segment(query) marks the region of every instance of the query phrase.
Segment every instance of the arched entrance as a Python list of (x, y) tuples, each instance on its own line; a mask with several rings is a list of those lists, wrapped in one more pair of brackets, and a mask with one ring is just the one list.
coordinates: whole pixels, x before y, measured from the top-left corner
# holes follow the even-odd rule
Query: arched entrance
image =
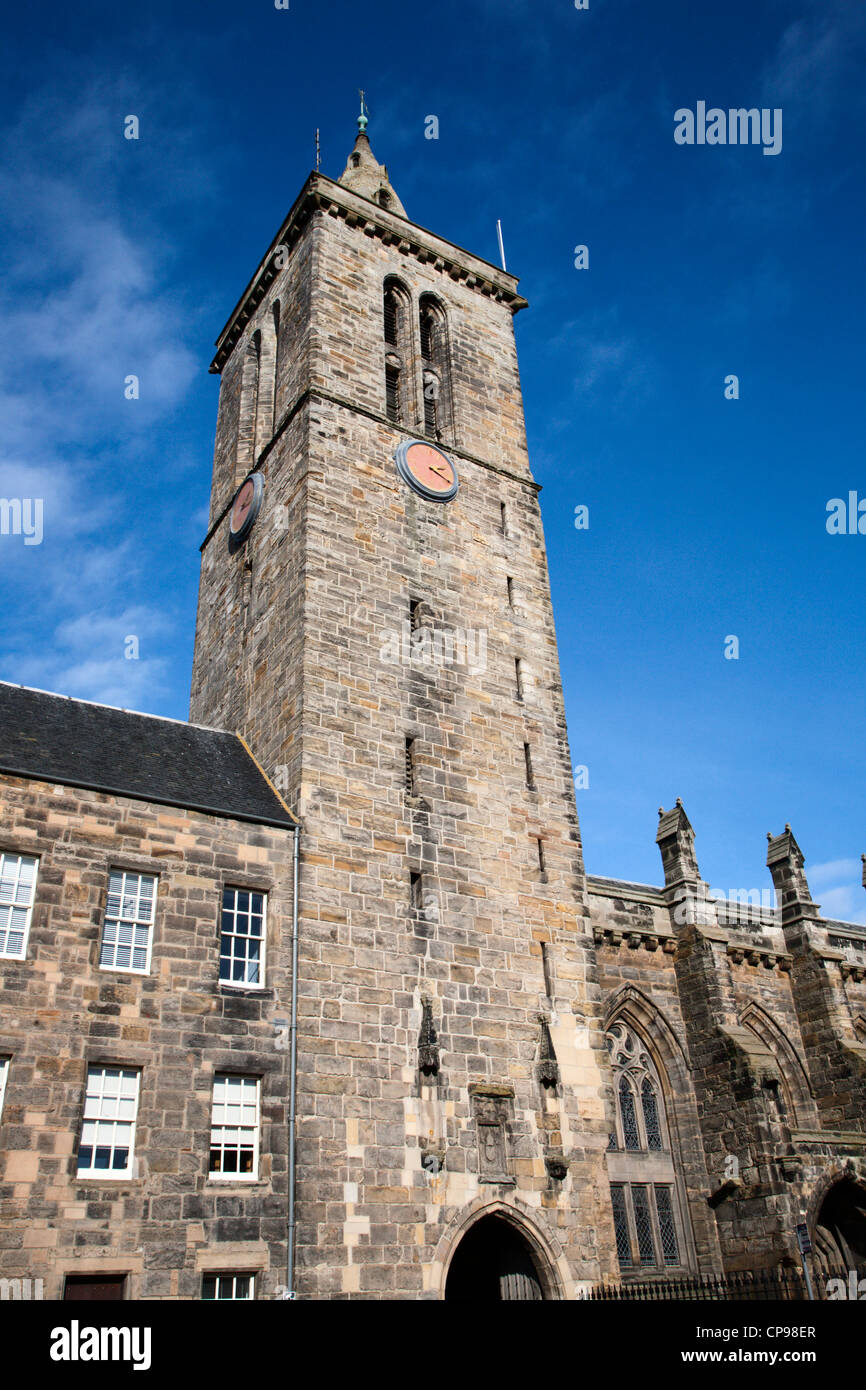
[(836, 1275), (842, 1270), (856, 1270), (861, 1276), (866, 1275), (866, 1189), (847, 1177), (832, 1186), (824, 1197), (815, 1222), (815, 1251), (818, 1262), (828, 1275)]
[(529, 1242), (511, 1222), (495, 1214), (479, 1219), (462, 1239), (451, 1262), (445, 1286), (445, 1300), (468, 1302), (517, 1301), (539, 1301), (546, 1298), (545, 1283), (539, 1267), (538, 1258)]

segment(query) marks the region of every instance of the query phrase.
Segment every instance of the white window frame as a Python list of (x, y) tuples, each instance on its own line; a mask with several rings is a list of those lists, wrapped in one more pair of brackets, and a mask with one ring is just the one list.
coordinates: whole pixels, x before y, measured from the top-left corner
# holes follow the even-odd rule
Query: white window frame
[[(255, 1301), (256, 1275), (250, 1272), (240, 1271), (207, 1271), (202, 1274), (202, 1301)], [(204, 1284), (207, 1279), (216, 1279), (216, 1285), (214, 1299), (206, 1299), (204, 1293)], [(236, 1291), (238, 1279), (249, 1279), (249, 1292), (244, 1295), (238, 1295)], [(220, 1297), (220, 1282), (232, 1280), (232, 1293), (227, 1297)]]
[[(212, 1101), (210, 1143), (208, 1153), (208, 1178), (212, 1181), (242, 1183), (258, 1181), (260, 1149), (261, 1107), (261, 1079), (237, 1073), (220, 1071), (214, 1075)], [(241, 1146), (241, 1134), (253, 1133), (252, 1168), (249, 1172), (225, 1171), (222, 1166), (214, 1171), (210, 1166), (212, 1151), (218, 1147), (223, 1155), (235, 1145), (225, 1143), (226, 1134), (234, 1134), (239, 1155)], [(251, 1106), (250, 1091), (255, 1086), (255, 1101), (254, 1124), (232, 1123), (230, 1118), (223, 1112), (218, 1120), (218, 1108), (229, 1104), (242, 1106), (240, 1119), (244, 1118), (243, 1109)], [(216, 1096), (219, 1083), (241, 1082), (240, 1093), (237, 1100)]]
[[(265, 989), (266, 969), (267, 919), (268, 895), (263, 890), (240, 887), (236, 885), (226, 884), (223, 889), (223, 893), (220, 916), (219, 965), (219, 982), (221, 986), (248, 989)], [(261, 944), (258, 962), (259, 980), (223, 978), (222, 971), (224, 955), (223, 947), (227, 938), (230, 942), (239, 941), (257, 941)], [(226, 931), (224, 924), (225, 917), (228, 912), (232, 919), (232, 928), (236, 927), (239, 914), (238, 909), (238, 898), (239, 894), (247, 894), (250, 900), (248, 914), (251, 925), (253, 914), (252, 897), (256, 895), (262, 898), (261, 927), (261, 936), (254, 936), (250, 933), (240, 933), (233, 929)], [(229, 909), (225, 907), (225, 898), (228, 893), (233, 894), (233, 908)], [(231, 967), (237, 957), (232, 954), (226, 957)], [(247, 970), (249, 967), (249, 957), (246, 961)]]
[[(0, 959), (10, 959), (17, 960), (26, 958), (40, 861), (38, 856), (23, 854), (7, 851), (0, 851), (0, 883), (7, 872), (7, 865), (17, 860), (11, 897), (7, 900), (0, 896)], [(25, 918), (21, 948), (18, 952), (8, 951), (8, 941), (12, 928), (12, 908), (25, 908)], [(21, 878), (21, 870), (24, 863), (33, 865), (33, 876), (28, 902), (20, 902)]]
[(0, 1121), (2, 1118), (6, 1088), (10, 1063), (10, 1058), (7, 1056), (0, 1056)]
[[(118, 868), (112, 868), (109, 874), (109, 883), (99, 948), (99, 969), (111, 972), (146, 975), (150, 973), (152, 948), (159, 880), (156, 875)], [(142, 929), (146, 930), (146, 958), (144, 967), (132, 965), (135, 951), (142, 949), (136, 943), (136, 933)], [(143, 881), (151, 882), (153, 890), (150, 905), (150, 921), (141, 913)], [(130, 965), (116, 964), (118, 949), (127, 945), (130, 950)], [(132, 915), (124, 915), (124, 903), (131, 898), (135, 899), (135, 908)], [(131, 928), (130, 942), (126, 943), (118, 940), (121, 928)], [(109, 913), (110, 903), (113, 895), (120, 899), (117, 915)], [(112, 950), (115, 964), (104, 963), (102, 958), (106, 947)], [(106, 942), (106, 933), (110, 926), (115, 928), (115, 940), (111, 943)], [(112, 890), (112, 880), (118, 877), (120, 881), (119, 891)], [(132, 890), (127, 885), (136, 880), (137, 884)]]
[[(135, 1143), (141, 1071), (131, 1067), (104, 1065), (88, 1066), (77, 1170), (77, 1177), (104, 1180), (128, 1180), (134, 1176)], [(116, 1137), (122, 1129), (129, 1142), (120, 1146), (127, 1148), (127, 1163), (123, 1169), (94, 1167), (92, 1162), (98, 1148), (108, 1147), (113, 1161)], [(117, 1093), (106, 1096), (106, 1080), (117, 1077)], [(81, 1167), (81, 1152), (89, 1147), (91, 1151), (91, 1166)], [(133, 1094), (121, 1095), (124, 1084)], [(93, 1131), (91, 1143), (86, 1143), (91, 1127)], [(110, 1139), (110, 1143), (98, 1143), (99, 1138)], [(133, 1078), (135, 1087), (130, 1088), (129, 1083)]]

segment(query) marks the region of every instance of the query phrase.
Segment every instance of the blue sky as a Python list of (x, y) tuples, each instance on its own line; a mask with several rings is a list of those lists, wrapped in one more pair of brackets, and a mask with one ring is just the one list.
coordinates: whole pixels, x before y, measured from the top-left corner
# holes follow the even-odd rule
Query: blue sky
[[(495, 219), (502, 218), (508, 261), (531, 305), (516, 321), (531, 455), (542, 498), (573, 761), (590, 769), (578, 799), (588, 870), (656, 883), (661, 869), (654, 841), (657, 808), (682, 797), (696, 830), (700, 869), (716, 890), (766, 888), (765, 834), (792, 823), (824, 913), (866, 922), (859, 854), (866, 851), (863, 588), (866, 536), (828, 536), (826, 502), (855, 490), (864, 498), (864, 157), (866, 7), (848, 0), (736, 0), (712, 8), (687, 0), (594, 0), (581, 12), (568, 0), (440, 0), (434, 5), (293, 0), (285, 12), (264, 1), (59, 5), (8, 13), (2, 59), (0, 290), (0, 497), (44, 498), (43, 544), (0, 535), (0, 678), (181, 718), (186, 716), (201, 537), (204, 533), (218, 384), (207, 372), (214, 339), (313, 164), (315, 127), (321, 130), (323, 172), (339, 177), (353, 139), (358, 86), (368, 90), (372, 143), (414, 220), (495, 261)], [(697, 105), (782, 109), (783, 151), (766, 157), (760, 147), (676, 145), (673, 112)], [(123, 117), (139, 116), (140, 140), (123, 140)], [(124, 400), (123, 378), (140, 376), (140, 400)], [(590, 506), (589, 530), (573, 528), (576, 505)], [(124, 660), (126, 635), (138, 635), (140, 660)], [(574, 269), (575, 245), (589, 246), (589, 270)], [(424, 139), (427, 115), (439, 116), (439, 140)], [(735, 373), (741, 398), (726, 401), (723, 382)], [(727, 636), (739, 637), (739, 660), (724, 659)]]

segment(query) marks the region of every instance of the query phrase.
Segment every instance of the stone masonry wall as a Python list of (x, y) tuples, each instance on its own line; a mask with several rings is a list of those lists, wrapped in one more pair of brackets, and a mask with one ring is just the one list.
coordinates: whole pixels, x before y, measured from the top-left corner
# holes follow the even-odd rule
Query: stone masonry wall
[[(5, 777), (0, 782), (1, 845), (5, 851), (40, 856), (35, 902), (26, 960), (0, 959), (0, 1054), (11, 1057), (0, 1138), (0, 1276), (43, 1278), (46, 1299), (61, 1298), (64, 1274), (126, 1273), (130, 1298), (199, 1298), (204, 1270), (256, 1272), (265, 1298), (284, 1283), (287, 1197), (288, 1051), (279, 1049), (275, 1019), (289, 1020), (292, 833), (107, 795)], [(88, 1064), (123, 1065), (141, 1070), (134, 1176), (130, 1179), (77, 1178), (75, 1169)], [(208, 1178), (212, 1080), (216, 1069), (262, 1077), (261, 1162), (257, 1182), (214, 1181)], [(98, 956), (110, 869), (115, 867), (159, 875), (152, 967), (146, 976), (100, 969)], [(220, 911), (223, 885), (254, 888), (268, 893), (268, 954), (266, 988), (252, 992), (219, 984)]]

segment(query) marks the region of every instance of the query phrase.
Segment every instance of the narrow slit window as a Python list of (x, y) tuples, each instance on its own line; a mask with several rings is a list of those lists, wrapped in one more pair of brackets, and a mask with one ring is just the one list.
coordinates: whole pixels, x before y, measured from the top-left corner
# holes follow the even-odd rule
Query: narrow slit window
[(515, 658), (516, 699), (523, 702), (524, 696), (524, 676), (523, 663), (521, 658)]
[(551, 947), (549, 942), (543, 942), (541, 946), (543, 975), (544, 979), (546, 996), (551, 999), (553, 998), (553, 988), (551, 954)]
[(507, 577), (506, 583), (507, 587), (507, 597), (509, 608), (514, 608), (514, 586), (512, 577)]
[(543, 839), (540, 837), (536, 837), (538, 864), (539, 868), (543, 875), (545, 871), (545, 856)]
[(500, 523), (502, 535), (508, 536), (508, 525), (507, 508), (505, 502), (501, 502), (500, 507)]
[(414, 796), (416, 788), (415, 751), (415, 739), (407, 737), (405, 741), (405, 788), (408, 795)]
[(524, 742), (525, 775), (527, 788), (531, 790), (535, 789), (531, 751), (529, 742)]
[(410, 899), (411, 907), (416, 911), (421, 911), (423, 904), (423, 880), (421, 872), (410, 872)]

